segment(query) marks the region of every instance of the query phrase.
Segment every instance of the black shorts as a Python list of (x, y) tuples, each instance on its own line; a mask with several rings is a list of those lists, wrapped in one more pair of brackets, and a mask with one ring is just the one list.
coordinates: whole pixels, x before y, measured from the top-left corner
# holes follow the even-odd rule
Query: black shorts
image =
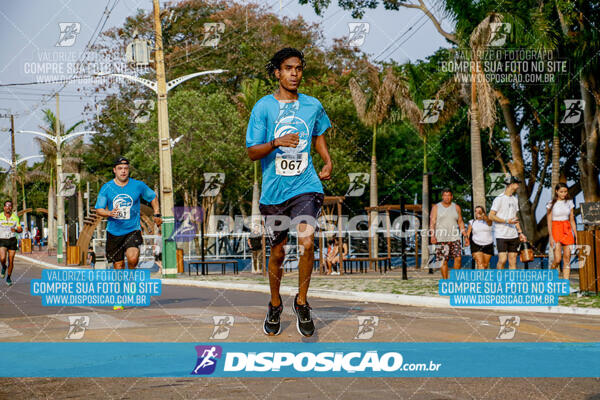
[(280, 204), (274, 205), (269, 205), (259, 204), (260, 213), (265, 217), (265, 227), (267, 236), (272, 247), (284, 241), (287, 237), (291, 225), (295, 226), (301, 223), (306, 223), (316, 228), (317, 224), (317, 219), (320, 215), (324, 197), (322, 193), (311, 192), (302, 194), (295, 196)]
[(473, 241), (472, 240), (470, 246), (471, 254), (478, 252), (480, 252), (493, 256), (494, 254), (494, 248), (493, 243), (491, 243), (487, 245), (479, 245), (477, 244)]
[(496, 244), (498, 252), (499, 253), (509, 252), (510, 253), (518, 253), (520, 244), (520, 242), (519, 238), (507, 239), (496, 238)]
[(140, 230), (137, 230), (121, 236), (112, 235), (111, 233), (107, 232), (106, 250), (106, 257), (108, 262), (116, 262), (124, 260), (125, 253), (128, 248), (137, 247), (143, 243), (142, 235)]
[(18, 248), (17, 242), (17, 238), (13, 236), (13, 238), (4, 239), (0, 239), (0, 247), (4, 247), (8, 250), (15, 250), (15, 252)]

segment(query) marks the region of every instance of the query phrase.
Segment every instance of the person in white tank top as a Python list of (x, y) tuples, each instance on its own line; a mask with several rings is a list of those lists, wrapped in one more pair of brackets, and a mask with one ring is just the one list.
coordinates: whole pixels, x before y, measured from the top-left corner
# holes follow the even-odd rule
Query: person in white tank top
[(494, 252), (493, 239), (493, 234), (492, 221), (487, 216), (482, 206), (477, 206), (475, 209), (475, 219), (470, 221), (469, 227), (467, 231), (467, 235), (470, 239), (471, 245), (471, 253), (476, 264), (477, 269), (487, 269), (491, 258)]
[(465, 244), (469, 245), (467, 234), (463, 220), (460, 206), (452, 202), (453, 196), (452, 191), (447, 188), (442, 191), (442, 202), (436, 204), (432, 207), (430, 219), (431, 239), (431, 243), (436, 245), (436, 260), (441, 260), (441, 271), (443, 279), (449, 279), (448, 262), (450, 258), (454, 259), (453, 269), (460, 269), (462, 248), (461, 243), (461, 233), (465, 238)]

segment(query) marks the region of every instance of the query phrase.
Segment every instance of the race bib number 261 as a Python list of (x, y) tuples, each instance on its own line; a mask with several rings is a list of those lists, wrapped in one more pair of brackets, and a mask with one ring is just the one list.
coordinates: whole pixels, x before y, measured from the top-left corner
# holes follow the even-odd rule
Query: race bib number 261
[(113, 218), (123, 220), (130, 219), (130, 207), (121, 207), (117, 209), (117, 216)]
[(275, 162), (276, 172), (277, 175), (288, 176), (293, 176), (300, 175), (306, 168), (308, 164), (308, 152), (303, 152), (298, 154), (277, 154)]

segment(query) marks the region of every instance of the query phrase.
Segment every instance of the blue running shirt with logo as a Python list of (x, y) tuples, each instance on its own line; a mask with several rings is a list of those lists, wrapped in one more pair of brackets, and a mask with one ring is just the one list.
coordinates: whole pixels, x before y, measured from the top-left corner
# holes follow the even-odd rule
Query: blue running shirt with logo
[(108, 217), (107, 231), (113, 235), (117, 236), (121, 236), (140, 229), (140, 197), (148, 202), (152, 201), (156, 196), (155, 192), (147, 186), (144, 182), (129, 178), (128, 183), (122, 187), (118, 185), (112, 180), (104, 184), (99, 192), (95, 207), (97, 209), (103, 209), (107, 207), (110, 212), (115, 208), (119, 208), (119, 214), (116, 218)]
[(265, 143), (291, 133), (297, 133), (299, 137), (299, 143), (297, 147), (278, 147), (261, 160), (262, 172), (262, 190), (260, 203), (266, 205), (280, 204), (291, 198), (300, 194), (314, 192), (323, 193), (323, 187), (313, 165), (310, 152), (313, 136), (320, 136), (332, 125), (322, 105), (316, 98), (299, 93), (298, 100), (291, 102), (280, 102), (272, 95), (268, 95), (260, 99), (253, 108), (247, 129), (246, 140), (246, 146), (250, 147)]

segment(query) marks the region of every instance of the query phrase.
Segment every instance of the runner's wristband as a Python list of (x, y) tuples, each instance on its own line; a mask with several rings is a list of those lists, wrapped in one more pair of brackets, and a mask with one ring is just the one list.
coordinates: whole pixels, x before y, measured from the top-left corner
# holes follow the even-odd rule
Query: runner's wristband
[(154, 213), (154, 217), (156, 217), (160, 218), (162, 215), (159, 213), (155, 214)]
[(275, 143), (275, 139), (274, 139), (270, 142), (272, 149), (275, 149), (276, 147)]

